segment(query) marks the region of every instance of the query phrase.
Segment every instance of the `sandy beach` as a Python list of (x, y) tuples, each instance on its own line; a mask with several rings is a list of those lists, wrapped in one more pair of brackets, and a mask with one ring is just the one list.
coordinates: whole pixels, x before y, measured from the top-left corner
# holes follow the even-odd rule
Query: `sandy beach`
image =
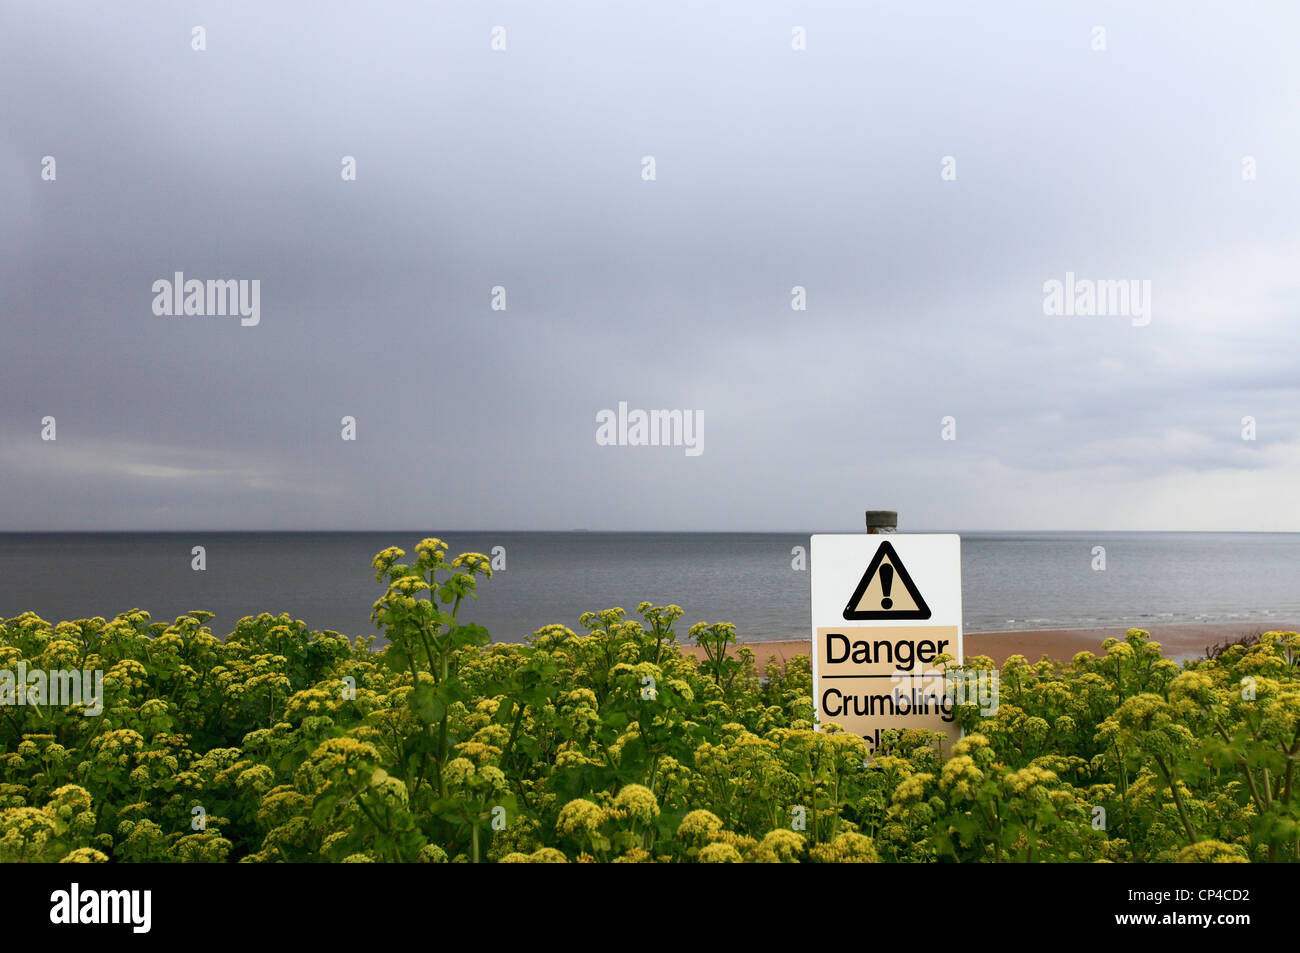
[[(1012, 631), (988, 633), (967, 633), (964, 637), (966, 655), (987, 655), (999, 663), (1019, 653), (1032, 661), (1044, 656), (1066, 662), (1081, 650), (1101, 654), (1101, 645), (1108, 638), (1124, 638), (1126, 627), (1111, 628)], [(1208, 646), (1248, 634), (1270, 630), (1299, 631), (1295, 621), (1274, 623), (1267, 626), (1251, 623), (1218, 623), (1153, 626), (1147, 628), (1153, 640), (1161, 643), (1165, 656), (1177, 660), (1201, 657)], [(754, 650), (760, 669), (770, 656), (784, 661), (794, 656), (811, 652), (811, 640), (789, 640), (785, 641), (740, 643)], [(703, 658), (703, 649), (687, 645), (682, 649)]]

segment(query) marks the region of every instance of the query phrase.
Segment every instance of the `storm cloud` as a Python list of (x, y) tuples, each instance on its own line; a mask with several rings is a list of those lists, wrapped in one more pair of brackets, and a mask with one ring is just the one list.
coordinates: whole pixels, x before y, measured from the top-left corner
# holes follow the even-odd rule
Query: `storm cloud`
[[(0, 396), (0, 529), (492, 529), (857, 530), (865, 507), (899, 508), (905, 529), (1300, 529), (1300, 334), (1300, 61), (1293, 55), (1300, 15), (1291, 4), (905, 4), (661, 3), (645, 5), (468, 4), (29, 5), (0, 13)], [(597, 413), (620, 404), (703, 413), (705, 452), (597, 443)], [(153, 282), (174, 276), (260, 281), (260, 318), (154, 314)], [(1044, 284), (1067, 276), (1151, 282), (1151, 318), (1044, 314)], [(43, 418), (57, 419), (57, 440), (42, 440)], [(358, 439), (340, 439), (349, 415)]]

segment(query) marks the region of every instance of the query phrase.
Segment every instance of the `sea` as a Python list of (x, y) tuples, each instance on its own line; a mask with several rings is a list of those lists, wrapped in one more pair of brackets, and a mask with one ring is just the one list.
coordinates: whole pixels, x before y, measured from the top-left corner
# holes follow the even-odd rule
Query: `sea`
[[(506, 567), (480, 583), (479, 598), (461, 609), (461, 619), (483, 624), (497, 641), (519, 641), (546, 624), (561, 623), (579, 632), (582, 612), (622, 606), (631, 617), (640, 601), (682, 606), (679, 639), (693, 622), (732, 622), (742, 643), (807, 637), (809, 630), (809, 574), (798, 554), (809, 546), (809, 535), (796, 533), (563, 532), (200, 532), (0, 534), (0, 618), (10, 618), (29, 610), (52, 622), (113, 615), (134, 608), (147, 609), (157, 622), (198, 609), (216, 613), (209, 626), (224, 636), (242, 616), (285, 612), (315, 628), (356, 636), (381, 635), (368, 616), (384, 590), (370, 565), (376, 552), (395, 545), (413, 555), (416, 541), (434, 535), (448, 542), (451, 554), (474, 551), (495, 556)], [(971, 532), (962, 534), (964, 630), (976, 632), (1208, 623), (1239, 623), (1245, 633), (1300, 619), (1300, 533)], [(1093, 569), (1097, 546), (1105, 547), (1105, 570)], [(194, 547), (203, 546), (205, 569), (195, 570)]]

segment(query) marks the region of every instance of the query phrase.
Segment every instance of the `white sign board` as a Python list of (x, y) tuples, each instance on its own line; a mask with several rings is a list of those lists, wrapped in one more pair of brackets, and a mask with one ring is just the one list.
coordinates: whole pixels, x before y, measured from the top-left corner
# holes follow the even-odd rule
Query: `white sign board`
[(882, 730), (902, 728), (923, 728), (944, 734), (946, 750), (961, 734), (953, 719), (952, 695), (935, 660), (942, 654), (963, 660), (961, 594), (960, 536), (953, 534), (813, 534), (810, 547), (814, 706), (820, 723), (833, 722), (866, 738), (873, 752), (878, 749)]

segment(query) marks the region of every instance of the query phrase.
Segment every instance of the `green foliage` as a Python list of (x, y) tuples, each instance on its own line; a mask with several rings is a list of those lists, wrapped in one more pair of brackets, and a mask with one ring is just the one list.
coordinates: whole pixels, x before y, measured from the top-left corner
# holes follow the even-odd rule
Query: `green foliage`
[[(388, 645), (312, 630), (284, 615), (243, 618), (224, 641), (210, 634), (203, 611), (158, 624), (143, 612), (50, 625), (29, 612), (0, 625), (0, 668), (103, 670), (103, 714), (47, 705), (0, 706), (0, 859), (8, 861), (682, 862), (1069, 861), (1296, 861), (1300, 844), (1293, 769), (1300, 752), (1300, 635), (1276, 632), (1179, 668), (1139, 629), (1067, 664), (1011, 658), (1002, 666), (997, 713), (958, 706), (964, 737), (946, 757), (928, 732), (892, 732), (874, 758), (863, 739), (827, 724), (815, 731), (808, 657), (757, 670), (753, 650), (736, 644), (733, 625), (698, 623), (689, 630), (705, 659), (682, 653), (674, 629), (681, 607), (640, 604), (636, 620), (616, 608), (581, 616), (582, 636), (561, 625), (545, 626), (525, 644), (497, 644), (461, 614), (491, 570), (481, 553), (445, 560), (445, 543), (424, 539), (410, 564), (396, 547), (375, 557), (376, 580), (386, 587), (372, 614)], [(977, 656), (965, 669), (991, 669), (992, 660)]]

